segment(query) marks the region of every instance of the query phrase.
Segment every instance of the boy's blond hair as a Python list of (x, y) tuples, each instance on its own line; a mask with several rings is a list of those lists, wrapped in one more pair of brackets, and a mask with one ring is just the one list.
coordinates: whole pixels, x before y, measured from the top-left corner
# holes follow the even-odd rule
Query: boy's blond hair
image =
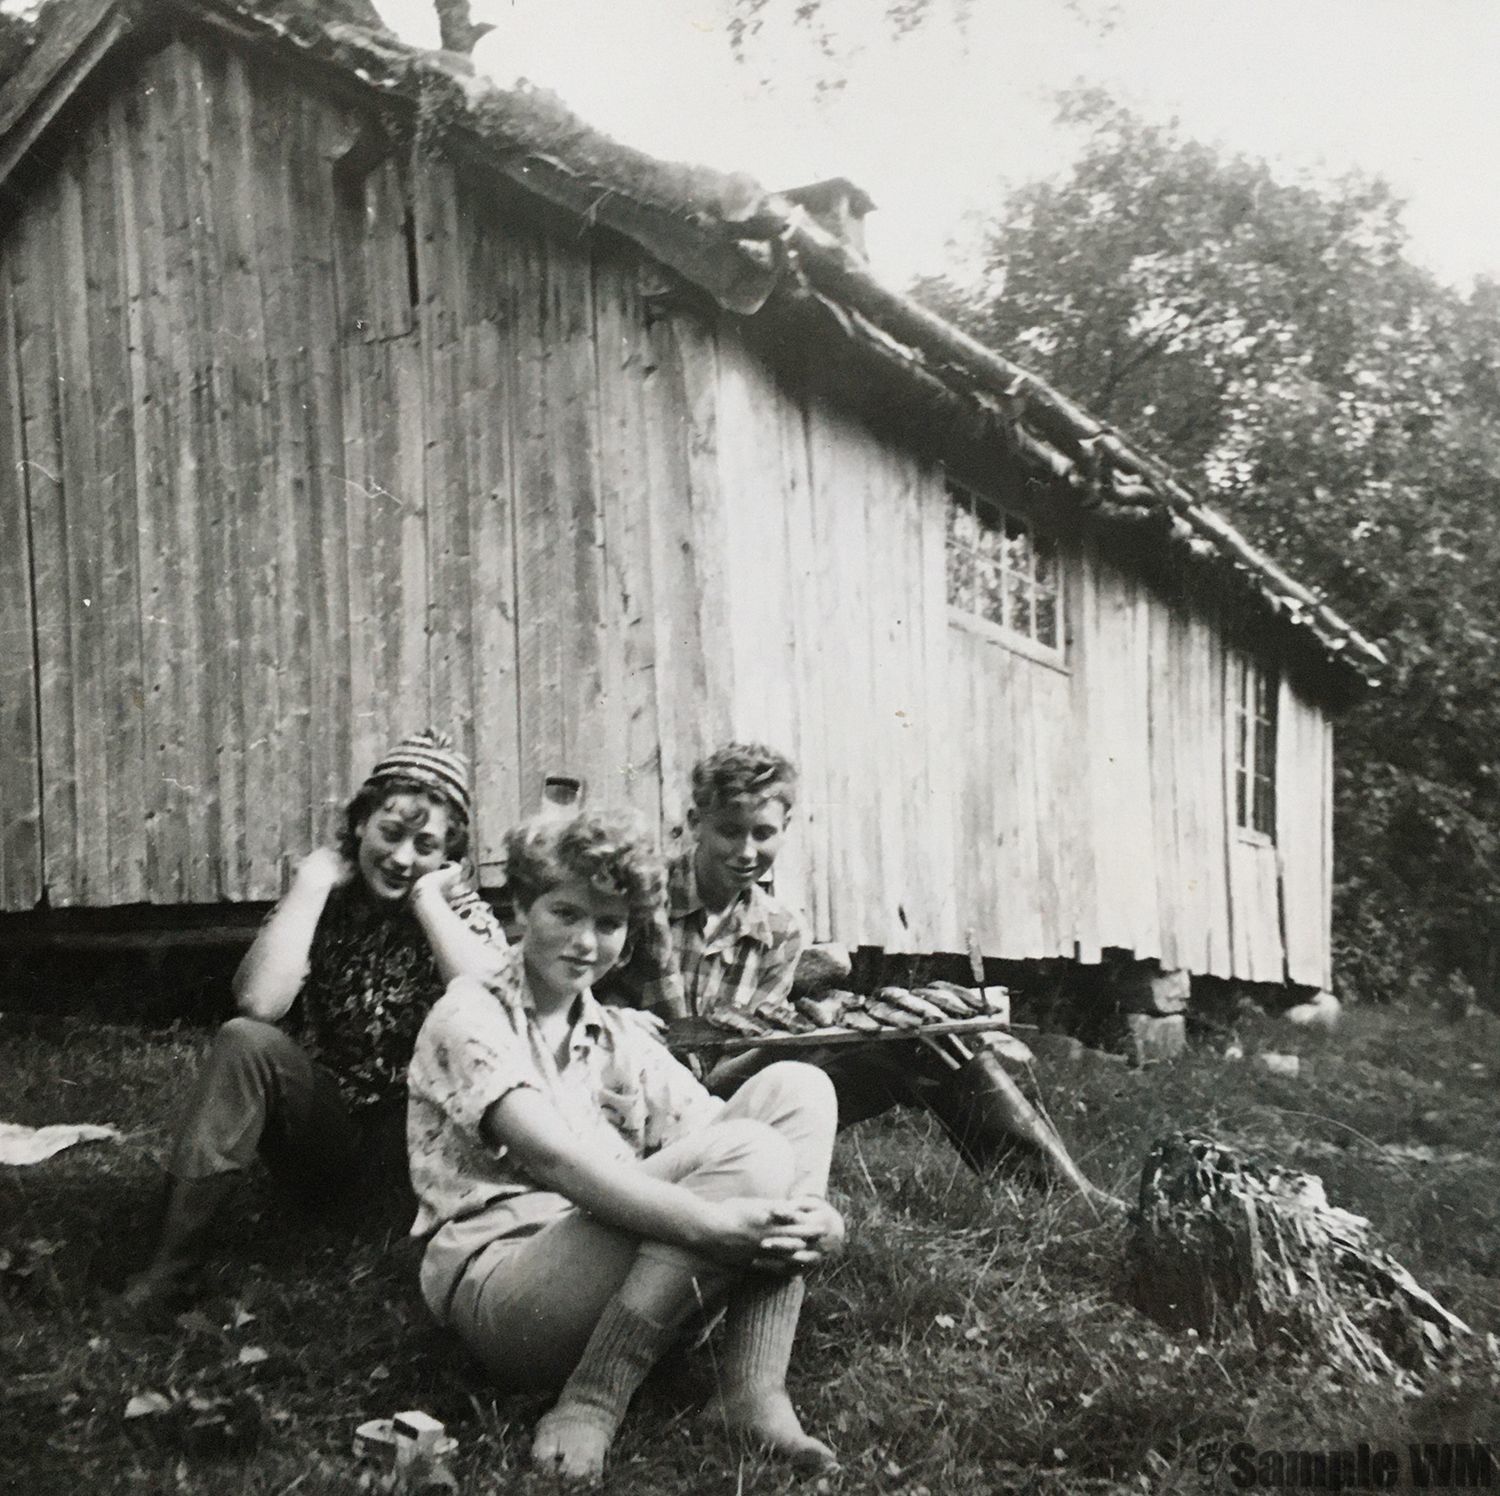
[(798, 772), (790, 759), (776, 750), (759, 743), (730, 743), (719, 748), (695, 764), (692, 771), (692, 801), (698, 811), (707, 812), (732, 801), (746, 797), (779, 799), (789, 813), (795, 802)]

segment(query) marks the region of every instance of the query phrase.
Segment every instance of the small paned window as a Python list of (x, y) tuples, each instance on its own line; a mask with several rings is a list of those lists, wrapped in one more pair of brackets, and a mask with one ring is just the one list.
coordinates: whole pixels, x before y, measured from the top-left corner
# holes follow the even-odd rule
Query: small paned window
[(949, 604), (1004, 631), (1049, 649), (1061, 650), (1061, 577), (1056, 544), (1026, 521), (956, 484), (947, 485), (947, 591)]
[(1233, 728), (1235, 749), (1235, 790), (1236, 824), (1240, 829), (1275, 838), (1276, 682), (1272, 674), (1244, 656), (1237, 656), (1234, 663), (1232, 681)]

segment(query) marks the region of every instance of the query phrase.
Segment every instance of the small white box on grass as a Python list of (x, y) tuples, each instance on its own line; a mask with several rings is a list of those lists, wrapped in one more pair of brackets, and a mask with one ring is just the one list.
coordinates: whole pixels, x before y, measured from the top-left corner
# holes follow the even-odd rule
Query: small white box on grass
[(446, 1434), (443, 1423), (420, 1411), (412, 1410), (396, 1414), (392, 1418), (371, 1420), (361, 1425), (355, 1433), (354, 1452), (359, 1456), (399, 1470), (419, 1458), (435, 1461), (447, 1459), (457, 1451), (457, 1441)]
[(416, 1449), (429, 1450), (444, 1434), (444, 1424), (421, 1411), (408, 1411), (395, 1414), (392, 1419), (392, 1429), (398, 1443), (409, 1443)]

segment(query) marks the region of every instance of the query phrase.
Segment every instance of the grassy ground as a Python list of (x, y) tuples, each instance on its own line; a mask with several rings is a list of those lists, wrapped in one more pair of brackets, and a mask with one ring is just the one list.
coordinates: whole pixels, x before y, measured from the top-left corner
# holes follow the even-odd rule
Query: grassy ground
[[(453, 1470), (462, 1493), (553, 1489), (524, 1470), (535, 1401), (494, 1399), (458, 1351), (427, 1323), (415, 1290), (415, 1252), (390, 1208), (358, 1222), (290, 1222), (269, 1188), (251, 1187), (229, 1219), (210, 1298), (168, 1335), (112, 1329), (100, 1297), (138, 1254), (164, 1117), (192, 1067), (202, 1037), (69, 1024), (42, 1035), (0, 1025), (0, 1118), (29, 1123), (112, 1120), (127, 1132), (125, 1146), (82, 1146), (35, 1168), (0, 1170), (0, 1490), (22, 1492), (334, 1493), (362, 1488), (349, 1443), (358, 1422), (414, 1406), (443, 1419), (462, 1446)], [(1240, 1342), (1211, 1345), (1160, 1331), (1120, 1301), (1123, 1232), (1060, 1200), (978, 1183), (920, 1118), (867, 1123), (841, 1140), (834, 1186), (852, 1225), (849, 1255), (814, 1281), (792, 1386), (809, 1426), (837, 1444), (844, 1467), (826, 1486), (832, 1492), (1203, 1491), (1205, 1448), (1242, 1439), (1262, 1450), (1405, 1444), (1410, 1437), (1500, 1441), (1500, 1376), (1482, 1339), (1416, 1400), (1387, 1389), (1341, 1387), (1315, 1364), (1269, 1360)], [(1336, 1042), (1265, 1031), (1246, 1040), (1304, 1052), (1299, 1079), (1273, 1077), (1206, 1044), (1174, 1066), (1134, 1073), (1112, 1063), (1052, 1063), (1041, 1080), (1053, 1116), (1094, 1176), (1127, 1195), (1150, 1142), (1185, 1125), (1321, 1174), (1334, 1201), (1369, 1215), (1388, 1244), (1430, 1290), (1482, 1332), (1500, 1332), (1500, 1021), (1484, 1016), (1456, 1030), (1412, 1012), (1355, 1011)], [(792, 1489), (783, 1473), (731, 1450), (693, 1415), (714, 1374), (711, 1353), (664, 1370), (646, 1389), (616, 1451), (611, 1490), (668, 1495)], [(157, 1392), (172, 1413), (125, 1419), (131, 1397)]]

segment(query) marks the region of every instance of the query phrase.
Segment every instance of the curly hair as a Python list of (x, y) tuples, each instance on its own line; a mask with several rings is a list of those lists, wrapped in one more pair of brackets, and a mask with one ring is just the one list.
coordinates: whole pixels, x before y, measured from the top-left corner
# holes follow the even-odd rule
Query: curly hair
[(665, 873), (659, 855), (634, 819), (620, 814), (586, 813), (565, 821), (545, 816), (531, 817), (506, 835), (507, 881), (516, 909), (526, 911), (535, 900), (572, 878), (580, 878), (600, 894), (625, 898), (632, 930), (651, 918), (662, 905), (665, 895)]
[(692, 771), (692, 801), (698, 811), (709, 811), (734, 800), (748, 796), (779, 799), (789, 812), (794, 806), (797, 787), (797, 770), (789, 758), (773, 749), (759, 743), (731, 743), (721, 747), (695, 764)]
[(337, 839), (338, 850), (351, 862), (358, 862), (358, 829), (391, 798), (398, 795), (414, 795), (430, 805), (444, 810), (448, 817), (446, 858), (451, 861), (461, 860), (467, 853), (469, 844), (469, 824), (462, 808), (450, 797), (435, 789), (431, 784), (398, 774), (367, 781), (345, 808)]

